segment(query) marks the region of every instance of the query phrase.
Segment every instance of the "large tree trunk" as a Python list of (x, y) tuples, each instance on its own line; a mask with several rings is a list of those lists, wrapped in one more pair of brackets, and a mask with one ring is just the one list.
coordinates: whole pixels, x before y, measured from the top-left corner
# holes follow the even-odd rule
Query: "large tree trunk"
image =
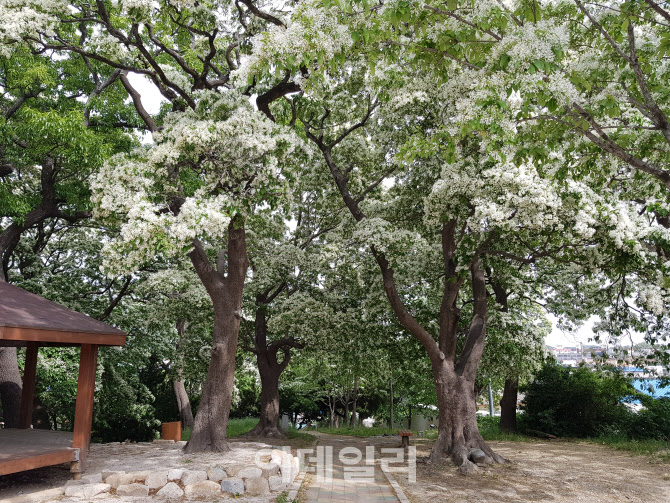
[[(481, 262), (477, 259), (471, 266), (471, 276), (474, 301), (473, 316), (461, 353), (455, 362), (445, 357), (445, 353), (432, 354), (431, 359), (438, 402), (439, 416), (438, 437), (431, 452), (431, 460), (436, 461), (446, 456), (459, 466), (462, 473), (466, 473), (477, 468), (470, 458), (472, 449), (480, 449), (487, 455), (486, 462), (504, 462), (504, 458), (494, 453), (479, 433), (476, 417), (475, 379), (484, 347), (487, 317), (486, 282)], [(455, 319), (441, 325), (442, 330), (446, 327), (456, 330)], [(459, 314), (443, 311), (443, 322)], [(444, 349), (449, 355), (456, 349), (444, 344)], [(451, 336), (444, 339), (455, 342), (457, 337)]]
[(448, 365), (442, 365), (435, 371), (439, 376), (436, 383), (439, 411), (438, 437), (431, 452), (430, 461), (438, 461), (443, 457), (449, 457), (460, 469), (465, 474), (476, 467), (470, 460), (470, 452), (474, 449), (481, 449), (490, 458), (486, 462), (504, 462), (504, 459), (492, 451), (486, 443), (479, 432), (477, 424), (474, 390), (474, 380), (460, 376), (451, 370)]
[(188, 394), (186, 390), (182, 375), (183, 375), (183, 348), (185, 341), (186, 320), (182, 319), (177, 321), (177, 329), (179, 336), (179, 341), (177, 345), (178, 361), (178, 367), (176, 371), (176, 376), (173, 382), (173, 386), (178, 406), (180, 420), (184, 428), (192, 428), (194, 425), (194, 419)]
[(514, 378), (512, 379), (506, 379), (504, 386), (504, 390), (502, 398), (500, 402), (501, 410), (501, 415), (499, 427), (501, 432), (517, 432), (516, 413), (519, 378)]
[(17, 350), (13, 347), (0, 347), (0, 398), (2, 405), (3, 418), (5, 428), (17, 428), (19, 425), (19, 418), (22, 389), (22, 380), (18, 366), (17, 357)]
[(287, 434), (280, 428), (279, 387), (279, 382), (280, 374), (279, 369), (269, 364), (266, 359), (259, 355), (258, 360), (259, 372), (261, 380), (261, 403), (259, 423), (249, 432), (249, 436), (258, 436), (266, 438), (284, 438)]
[(214, 269), (200, 241), (194, 241), (194, 248), (189, 255), (196, 271), (211, 298), (214, 308), (214, 319), (213, 342), (209, 367), (191, 437), (184, 450), (188, 452), (215, 451), (220, 452), (229, 450), (226, 433), (232, 400), (234, 384), (235, 361), (241, 316), (242, 295), (248, 263), (244, 225), (241, 219), (233, 218), (228, 229), (228, 257), (227, 274), (223, 275), (225, 266), (220, 265), (218, 272)]
[[(254, 327), (253, 349), (256, 355), (261, 382), (261, 403), (259, 423), (247, 435), (268, 438), (283, 438), (287, 435), (280, 426), (279, 378), (289, 363), (291, 357), (290, 348), (301, 348), (305, 346), (288, 335), (283, 339), (274, 341), (268, 344), (267, 331), (267, 305), (281, 293), (287, 284), (283, 283), (277, 287), (273, 293), (269, 290), (256, 296), (256, 307)], [(277, 356), (280, 349), (284, 357), (280, 364)]]

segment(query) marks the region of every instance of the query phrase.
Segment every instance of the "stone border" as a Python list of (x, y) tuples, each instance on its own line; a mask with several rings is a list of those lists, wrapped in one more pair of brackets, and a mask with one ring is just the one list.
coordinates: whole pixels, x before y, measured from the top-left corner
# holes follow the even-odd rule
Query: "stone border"
[[(233, 496), (268, 496), (274, 493), (299, 490), (303, 479), (299, 459), (287, 450), (268, 448), (257, 450), (255, 464), (239, 464), (213, 465), (204, 469), (192, 470), (181, 468), (140, 471), (128, 473), (121, 471), (104, 471), (100, 473), (86, 474), (79, 480), (69, 480), (55, 497), (62, 495), (86, 500), (100, 494), (127, 496), (152, 497), (163, 500), (175, 500), (210, 497), (226, 493)], [(35, 503), (34, 500), (11, 502), (14, 503)], [(154, 443), (167, 443), (159, 441)]]
[(401, 487), (397, 482), (389, 470), (384, 470), (383, 467), (381, 469), (385, 476), (395, 493), (397, 497), (401, 503), (410, 503), (404, 492)]

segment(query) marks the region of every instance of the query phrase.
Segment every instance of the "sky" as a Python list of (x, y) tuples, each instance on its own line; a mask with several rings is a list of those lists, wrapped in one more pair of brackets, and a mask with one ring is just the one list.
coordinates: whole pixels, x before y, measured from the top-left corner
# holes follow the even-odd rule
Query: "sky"
[[(574, 346), (579, 343), (588, 344), (596, 344), (590, 340), (594, 335), (592, 330), (593, 324), (598, 320), (595, 318), (590, 319), (575, 331), (563, 331), (557, 328), (556, 318), (550, 315), (547, 315), (553, 325), (553, 330), (545, 339), (545, 343), (550, 346)], [(130, 74), (129, 79), (131, 83), (140, 94), (142, 98), (142, 102), (144, 106), (150, 114), (155, 114), (159, 112), (161, 103), (163, 100), (157, 88), (146, 77), (136, 74)], [(633, 339), (635, 343), (643, 341), (643, 334), (634, 334)]]

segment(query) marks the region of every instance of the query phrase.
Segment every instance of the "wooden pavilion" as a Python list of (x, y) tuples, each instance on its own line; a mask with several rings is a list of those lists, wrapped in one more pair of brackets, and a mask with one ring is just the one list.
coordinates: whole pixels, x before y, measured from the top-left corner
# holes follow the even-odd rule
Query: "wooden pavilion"
[[(0, 475), (8, 474), (46, 466), (69, 463), (76, 479), (84, 471), (86, 458), (90, 442), (97, 361), (98, 346), (124, 346), (127, 334), (113, 327), (7, 283), (0, 282), (0, 346), (26, 347), (26, 357), (18, 429), (0, 429)], [(31, 429), (38, 351), (40, 346), (77, 346), (81, 347), (73, 433)]]

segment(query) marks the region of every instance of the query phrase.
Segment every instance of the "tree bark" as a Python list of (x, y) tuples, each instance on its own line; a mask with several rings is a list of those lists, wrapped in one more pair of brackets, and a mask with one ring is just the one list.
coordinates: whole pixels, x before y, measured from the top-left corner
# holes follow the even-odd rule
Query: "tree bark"
[(479, 432), (476, 419), (475, 392), (475, 380), (485, 341), (487, 316), (486, 281), (481, 262), (477, 259), (471, 264), (471, 276), (474, 301), (473, 316), (460, 356), (454, 365), (440, 354), (437, 358), (431, 358), (438, 402), (439, 415), (438, 436), (431, 452), (430, 461), (437, 461), (443, 457), (448, 456), (459, 466), (462, 473), (467, 473), (477, 468), (469, 458), (471, 449), (480, 449), (486, 453), (489, 462), (503, 463), (505, 459), (492, 451)]
[(231, 220), (228, 230), (228, 265), (226, 274), (221, 270), (215, 270), (208, 258), (203, 246), (198, 240), (194, 241), (194, 248), (189, 255), (196, 271), (207, 291), (213, 303), (214, 309), (213, 343), (210, 362), (199, 407), (194, 422), (192, 435), (184, 449), (186, 453), (207, 451), (222, 452), (229, 450), (226, 433), (233, 394), (235, 363), (241, 315), (242, 296), (246, 272), (249, 264), (247, 254), (245, 228), (241, 218), (236, 217)]
[(22, 380), (18, 366), (17, 357), (17, 349), (14, 347), (0, 347), (0, 398), (2, 405), (3, 418), (5, 428), (19, 428), (19, 418), (22, 389)]
[(179, 336), (179, 341), (177, 346), (178, 358), (178, 367), (176, 370), (176, 377), (173, 381), (173, 386), (178, 406), (180, 419), (184, 428), (192, 428), (194, 425), (194, 419), (188, 394), (186, 390), (182, 375), (183, 375), (183, 347), (185, 340), (186, 320), (182, 319), (177, 321), (177, 329)]
[(512, 433), (517, 431), (516, 412), (519, 378), (510, 378), (505, 380), (503, 396), (500, 402), (501, 410), (501, 415), (499, 427), (501, 432), (508, 432)]
[(430, 458), (434, 463), (443, 457), (449, 457), (455, 464), (459, 466), (462, 473), (467, 473), (475, 469), (475, 465), (469, 460), (470, 450), (475, 449), (481, 449), (490, 458), (489, 462), (504, 462), (504, 459), (492, 451), (486, 443), (479, 432), (477, 424), (473, 381), (458, 375), (450, 369), (447, 364), (437, 369), (438, 378), (436, 384), (439, 414), (438, 437), (432, 449)]
[(267, 359), (259, 355), (258, 360), (260, 379), (261, 377), (261, 403), (259, 423), (249, 432), (249, 436), (257, 436), (267, 438), (286, 438), (286, 433), (280, 428), (279, 385), (280, 372), (277, 367), (270, 365)]
[[(279, 383), (280, 376), (289, 364), (291, 356), (290, 348), (304, 348), (303, 344), (288, 336), (283, 339), (268, 343), (267, 330), (267, 306), (287, 285), (283, 283), (275, 289), (273, 293), (269, 290), (256, 296), (256, 308), (254, 326), (253, 350), (256, 356), (261, 382), (261, 403), (259, 423), (247, 435), (266, 438), (286, 438), (286, 433), (280, 428), (280, 416)], [(280, 363), (277, 356), (280, 349), (284, 357)]]
[(358, 422), (357, 419), (357, 409), (358, 387), (358, 376), (356, 376), (354, 380), (354, 389), (352, 409), (352, 425), (354, 428), (356, 427)]

